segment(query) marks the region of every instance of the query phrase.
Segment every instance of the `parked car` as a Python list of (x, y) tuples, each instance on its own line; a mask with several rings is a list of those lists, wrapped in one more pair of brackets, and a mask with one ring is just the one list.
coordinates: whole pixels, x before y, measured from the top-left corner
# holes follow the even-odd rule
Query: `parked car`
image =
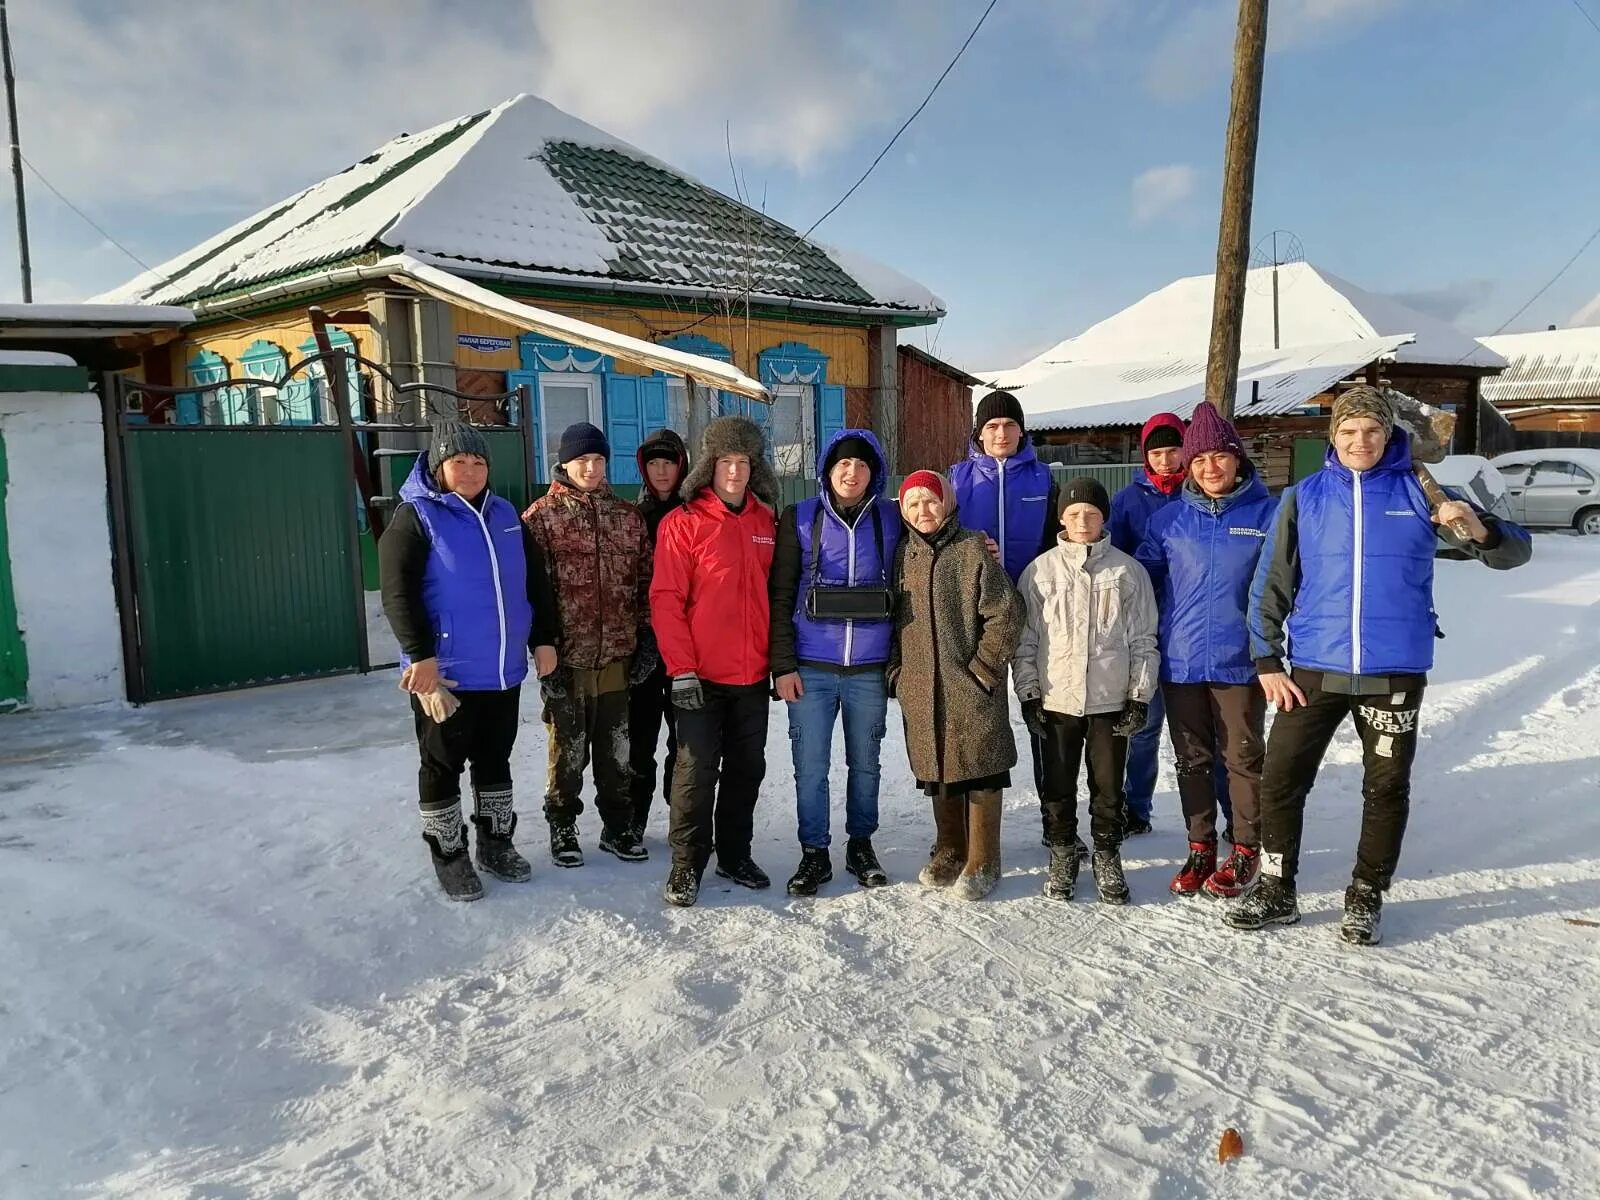
[[(1481, 455), (1450, 455), (1439, 463), (1430, 465), (1429, 470), (1440, 485), (1454, 499), (1469, 501), (1481, 510), (1507, 520), (1513, 520), (1505, 482), (1498, 469)], [(1455, 558), (1466, 558), (1465, 554), (1453, 548), (1443, 539), (1442, 531), (1437, 555)]]
[(1582, 534), (1600, 535), (1600, 450), (1580, 448), (1550, 448), (1509, 452), (1491, 460), (1504, 479), (1512, 520), (1530, 528), (1571, 528)]

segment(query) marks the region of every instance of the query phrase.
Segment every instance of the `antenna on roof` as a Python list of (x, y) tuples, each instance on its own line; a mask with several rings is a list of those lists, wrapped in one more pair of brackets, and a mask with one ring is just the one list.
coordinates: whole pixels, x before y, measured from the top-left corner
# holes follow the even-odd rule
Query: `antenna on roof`
[[(1274, 349), (1281, 349), (1279, 298), (1279, 266), (1305, 262), (1303, 246), (1298, 237), (1289, 230), (1274, 230), (1259, 241), (1253, 251), (1249, 265), (1251, 270), (1271, 268), (1270, 283), (1273, 306), (1273, 327)], [(1251, 290), (1262, 290), (1266, 285), (1256, 281), (1261, 277), (1251, 276)]]

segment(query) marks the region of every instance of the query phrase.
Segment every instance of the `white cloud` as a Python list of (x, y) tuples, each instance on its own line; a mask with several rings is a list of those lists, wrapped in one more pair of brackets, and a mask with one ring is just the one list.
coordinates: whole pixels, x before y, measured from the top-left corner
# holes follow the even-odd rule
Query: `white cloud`
[(1570, 316), (1566, 322), (1566, 326), (1581, 326), (1600, 325), (1600, 295), (1598, 295)]
[(1199, 178), (1197, 169), (1187, 164), (1172, 164), (1146, 170), (1134, 179), (1131, 186), (1132, 217), (1136, 223), (1145, 223), (1178, 209), (1194, 192)]

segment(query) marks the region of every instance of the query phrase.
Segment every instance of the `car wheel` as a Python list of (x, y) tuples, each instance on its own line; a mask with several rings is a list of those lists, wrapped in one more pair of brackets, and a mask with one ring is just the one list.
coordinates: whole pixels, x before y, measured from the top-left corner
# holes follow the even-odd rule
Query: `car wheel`
[(1578, 533), (1583, 535), (1600, 536), (1600, 508), (1588, 508), (1579, 512), (1574, 521), (1574, 527)]

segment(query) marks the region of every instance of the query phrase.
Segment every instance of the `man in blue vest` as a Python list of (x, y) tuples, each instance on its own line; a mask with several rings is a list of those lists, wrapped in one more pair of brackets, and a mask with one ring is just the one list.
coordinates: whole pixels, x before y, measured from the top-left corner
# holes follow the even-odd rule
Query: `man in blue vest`
[[(810, 896), (832, 879), (830, 856), (829, 787), (834, 726), (842, 715), (846, 763), (846, 869), (865, 888), (888, 883), (870, 840), (878, 827), (881, 741), (886, 729), (887, 693), (885, 674), (894, 628), (888, 616), (890, 575), (903, 524), (896, 504), (882, 496), (887, 482), (886, 458), (873, 432), (846, 428), (833, 436), (818, 457), (819, 495), (788, 507), (779, 521), (769, 587), (771, 610), (771, 670), (779, 697), (787, 702), (796, 785), (801, 863), (786, 887), (790, 895)], [(865, 614), (875, 599), (884, 605), (878, 616), (843, 616), (844, 612)]]
[[(1410, 441), (1386, 392), (1361, 385), (1337, 398), (1330, 426), (1331, 445), (1322, 469), (1285, 491), (1257, 567), (1249, 604), (1251, 651), (1263, 689), (1278, 711), (1268, 739), (1261, 789), (1261, 869), (1257, 887), (1224, 918), (1235, 929), (1256, 929), (1300, 920), (1295, 885), (1306, 801), (1325, 752), (1346, 715), (1353, 718), (1363, 751), (1363, 811), (1356, 865), (1347, 891), (1340, 936), (1354, 945), (1377, 943), (1382, 901), (1398, 863), (1409, 807), (1411, 769), (1417, 746), (1419, 712), (1437, 630), (1433, 607), (1434, 558), (1438, 537), (1493, 569), (1510, 569), (1529, 560), (1532, 544), (1525, 530), (1456, 500), (1431, 510), (1412, 469)], [(1448, 528), (1452, 522), (1464, 522), (1470, 537), (1460, 538)]]
[[(1013, 393), (997, 390), (989, 392), (976, 406), (972, 449), (967, 459), (951, 467), (948, 474), (958, 507), (957, 518), (965, 528), (982, 531), (990, 541), (990, 548), (1015, 584), (1026, 567), (1039, 555), (1053, 546), (1058, 532), (1059, 490), (1047, 465), (1039, 461), (1026, 431), (1023, 409)], [(1043, 818), (1043, 783), (1039, 737), (1029, 734), (1036, 794), (1040, 795)], [(1076, 849), (1080, 858), (1087, 857), (1087, 848), (1079, 838)]]

